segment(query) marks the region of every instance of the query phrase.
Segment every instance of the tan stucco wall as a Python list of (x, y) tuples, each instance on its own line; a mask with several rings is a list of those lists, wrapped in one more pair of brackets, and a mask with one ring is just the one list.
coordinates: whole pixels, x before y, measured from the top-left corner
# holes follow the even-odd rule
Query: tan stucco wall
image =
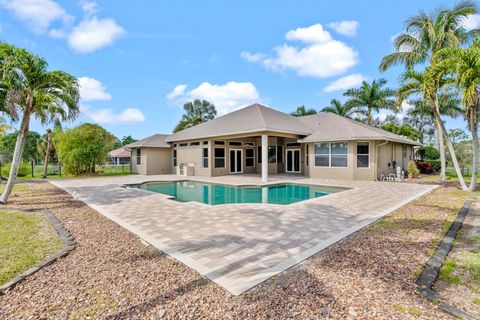
[(137, 159), (136, 155), (137, 150), (136, 148), (132, 150), (132, 172), (145, 175), (166, 174), (172, 173), (172, 160), (171, 149), (167, 148), (140, 148), (141, 152), (141, 164), (137, 166)]
[[(396, 166), (400, 166), (402, 170), (406, 171), (408, 165), (408, 161), (413, 158), (413, 147), (410, 145), (401, 145), (403, 144), (389, 142), (388, 144), (379, 143), (378, 152), (378, 167), (377, 178), (380, 178), (381, 175), (387, 175), (391, 173), (396, 173), (396, 172), (392, 165), (392, 161), (396, 161)], [(406, 154), (404, 154), (404, 147), (406, 150)], [(388, 165), (390, 162), (390, 168)]]
[[(193, 164), (194, 166), (194, 175), (199, 176), (210, 176), (211, 170), (211, 165), (207, 168), (203, 168), (203, 148), (209, 148), (209, 145), (203, 145), (202, 143), (207, 140), (201, 140), (199, 146), (190, 146), (192, 145), (184, 146), (179, 146), (179, 143), (175, 149), (177, 150), (177, 165), (182, 164), (180, 163)], [(176, 173), (176, 167), (174, 171)], [(208, 160), (210, 161), (211, 156)]]

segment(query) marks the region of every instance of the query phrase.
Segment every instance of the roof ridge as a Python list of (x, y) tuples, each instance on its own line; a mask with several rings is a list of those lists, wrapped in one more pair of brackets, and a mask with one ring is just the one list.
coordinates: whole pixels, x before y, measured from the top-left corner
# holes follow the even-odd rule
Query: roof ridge
[[(256, 108), (262, 123), (265, 129), (267, 128), (267, 122), (266, 124), (265, 118), (262, 112), (261, 111), (261, 105), (257, 103), (254, 104), (254, 105)], [(268, 107), (262, 106), (263, 107), (267, 108)]]

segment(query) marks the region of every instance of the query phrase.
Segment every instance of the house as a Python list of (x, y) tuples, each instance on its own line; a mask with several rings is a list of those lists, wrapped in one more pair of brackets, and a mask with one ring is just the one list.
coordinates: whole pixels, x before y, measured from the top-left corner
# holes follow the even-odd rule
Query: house
[(116, 166), (123, 165), (128, 165), (130, 164), (131, 156), (131, 150), (127, 148), (123, 147), (116, 149), (109, 152), (108, 154), (111, 160), (111, 164)]
[(197, 176), (215, 176), (245, 173), (260, 173), (263, 181), (267, 181), (269, 174), (288, 173), (317, 178), (352, 180), (376, 180), (382, 175), (394, 173), (396, 166), (406, 170), (408, 161), (412, 159), (413, 147), (421, 144), (401, 136), (331, 113), (322, 113), (298, 118), (256, 103), (247, 107), (170, 135), (158, 134), (128, 145), (132, 152), (132, 171), (144, 174), (178, 173), (183, 168), (188, 168), (188, 173)]

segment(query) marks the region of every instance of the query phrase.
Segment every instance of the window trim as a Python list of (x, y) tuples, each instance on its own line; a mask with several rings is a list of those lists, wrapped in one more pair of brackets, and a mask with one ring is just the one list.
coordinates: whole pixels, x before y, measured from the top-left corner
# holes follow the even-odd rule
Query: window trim
[(141, 165), (141, 154), (142, 156), (141, 148), (137, 148), (136, 151), (136, 164), (137, 166)]
[[(247, 147), (249, 148), (245, 148), (245, 166), (246, 168), (250, 168), (255, 167), (256, 160), (255, 153), (255, 148), (253, 147)], [(253, 150), (253, 157), (247, 157), (247, 153), (246, 150)], [(250, 159), (248, 158), (253, 159), (253, 164), (252, 166), (248, 166), (247, 163), (247, 159)]]
[[(313, 166), (316, 168), (330, 168), (341, 169), (345, 169), (349, 167), (348, 154), (349, 154), (348, 149), (349, 149), (348, 142), (349, 141), (334, 141), (332, 142), (322, 142), (314, 143), (314, 154), (313, 152), (314, 158), (314, 162)], [(347, 151), (346, 155), (347, 159), (347, 163), (346, 166), (332, 166), (332, 155), (337, 156), (343, 156), (346, 154), (332, 154), (332, 144), (335, 143), (345, 143), (347, 146)], [(317, 145), (318, 144), (328, 144), (329, 148), (328, 159), (329, 161), (328, 166), (317, 166), (316, 163), (316, 158), (317, 154), (315, 152), (315, 145)], [(323, 157), (327, 154), (322, 154)]]
[(178, 166), (177, 159), (177, 155), (178, 157), (177, 153), (178, 153), (177, 149), (173, 149), (172, 156), (172, 165), (173, 167), (177, 167)]
[[(226, 168), (226, 163), (227, 159), (226, 154), (226, 148), (224, 147), (214, 147), (213, 157), (214, 161), (213, 163), (214, 165), (213, 169), (222, 169)], [(216, 157), (215, 154), (215, 149), (223, 149), (224, 151), (224, 156), (222, 157)], [(215, 159), (224, 159), (224, 166), (222, 167), (218, 167), (217, 168)]]
[(309, 144), (306, 144), (305, 149), (305, 166), (307, 166), (308, 168), (309, 164)]
[[(208, 145), (207, 147), (203, 147), (202, 150), (202, 168), (207, 169), (209, 168), (209, 150)], [(205, 150), (207, 150), (207, 155), (205, 158)], [(206, 167), (205, 165), (205, 160), (207, 160), (206, 164), (208, 165)]]
[[(370, 153), (371, 155), (371, 150), (370, 145), (371, 147), (370, 141), (357, 141), (356, 144), (357, 147), (356, 152), (356, 168), (359, 169), (370, 169), (370, 162), (371, 158)], [(358, 143), (368, 143), (368, 154), (359, 154), (362, 155), (368, 155), (368, 167), (359, 167), (358, 164)]]

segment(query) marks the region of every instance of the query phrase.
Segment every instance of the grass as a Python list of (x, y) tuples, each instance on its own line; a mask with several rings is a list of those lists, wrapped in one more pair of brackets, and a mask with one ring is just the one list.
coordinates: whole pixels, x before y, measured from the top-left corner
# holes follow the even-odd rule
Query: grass
[[(64, 172), (60, 175), (57, 170), (53, 165), (49, 165), (48, 175), (47, 178), (50, 179), (66, 179), (92, 177), (103, 176), (101, 177), (110, 176), (114, 176), (131, 175), (130, 165), (119, 166), (101, 165), (96, 165), (96, 175), (86, 176), (77, 176), (69, 174), (64, 173)], [(36, 179), (41, 180), (43, 173), (43, 165), (36, 165), (35, 164), (33, 178), (31, 172), (27, 175), (22, 177), (17, 177), (17, 180), (29, 180)]]
[(442, 266), (439, 276), (441, 280), (443, 280), (452, 284), (456, 284), (456, 285), (460, 284), (460, 278), (457, 276), (453, 274), (457, 267), (457, 265), (453, 260), (449, 259), (447, 259)]
[(61, 249), (62, 243), (49, 221), (44, 215), (36, 213), (29, 213), (14, 211), (0, 211), (0, 285), (5, 283), (47, 257), (53, 254)]
[[(29, 189), (29, 185), (24, 183), (22, 184), (15, 184), (13, 188), (13, 192), (24, 191), (28, 190)], [(0, 193), (4, 191), (6, 185), (4, 184), (0, 184)]]

